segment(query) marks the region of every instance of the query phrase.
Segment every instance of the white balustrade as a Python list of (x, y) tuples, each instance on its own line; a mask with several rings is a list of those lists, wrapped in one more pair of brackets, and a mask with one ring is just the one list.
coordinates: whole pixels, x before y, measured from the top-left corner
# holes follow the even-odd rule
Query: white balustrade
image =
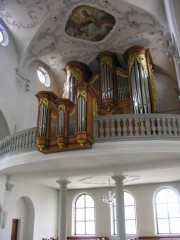
[(5, 138), (1, 141), (0, 142), (0, 158), (4, 157), (4, 156), (19, 152), (27, 151), (35, 149), (35, 134), (36, 128), (31, 128), (11, 135)]
[[(101, 116), (94, 118), (94, 142), (109, 141), (116, 141), (119, 139), (124, 140), (142, 139), (171, 139), (180, 140), (180, 115), (156, 114), (130, 114), (126, 115), (115, 115)], [(36, 128), (32, 128), (9, 136), (4, 139), (0, 142), (0, 159), (8, 155), (9, 155), (26, 151), (35, 150), (35, 134)]]
[(146, 138), (165, 139), (170, 138), (174, 139), (175, 138), (180, 139), (180, 115), (160, 114), (130, 114), (126, 115), (117, 115), (99, 116), (94, 119), (94, 131), (100, 133), (95, 135), (95, 142), (113, 140), (123, 139)]

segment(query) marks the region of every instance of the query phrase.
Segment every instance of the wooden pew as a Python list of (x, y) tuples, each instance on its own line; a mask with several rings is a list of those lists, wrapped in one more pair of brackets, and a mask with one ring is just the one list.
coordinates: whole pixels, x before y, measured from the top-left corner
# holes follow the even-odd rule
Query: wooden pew
[(173, 235), (164, 235), (150, 236), (140, 236), (134, 239), (137, 240), (180, 240), (180, 235), (176, 235), (172, 234)]
[(101, 237), (97, 236), (69, 236), (68, 235), (67, 240), (109, 240), (109, 238), (108, 237), (104, 237), (100, 236)]

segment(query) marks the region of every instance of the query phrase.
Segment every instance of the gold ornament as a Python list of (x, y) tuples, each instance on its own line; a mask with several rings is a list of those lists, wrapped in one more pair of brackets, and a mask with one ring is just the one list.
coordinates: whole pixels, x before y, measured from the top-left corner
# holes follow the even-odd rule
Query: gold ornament
[(60, 111), (61, 108), (65, 113), (66, 106), (65, 108), (65, 105), (59, 105), (58, 107), (58, 111)]
[(87, 94), (85, 90), (81, 90), (77, 92), (77, 98), (81, 95), (87, 102)]
[(104, 57), (100, 59), (100, 67), (102, 68), (104, 64), (105, 66), (105, 64), (110, 66), (111, 69), (112, 67), (112, 59), (109, 57)]
[(138, 54), (133, 54), (129, 57), (128, 64), (129, 72), (131, 72), (132, 66), (134, 63), (135, 59), (137, 60), (139, 64), (141, 64), (146, 74), (148, 75), (147, 65), (146, 63), (146, 59), (144, 55), (142, 54), (136, 53)]
[(47, 106), (48, 107), (49, 100), (45, 98), (41, 98), (39, 101), (40, 104), (43, 104)]

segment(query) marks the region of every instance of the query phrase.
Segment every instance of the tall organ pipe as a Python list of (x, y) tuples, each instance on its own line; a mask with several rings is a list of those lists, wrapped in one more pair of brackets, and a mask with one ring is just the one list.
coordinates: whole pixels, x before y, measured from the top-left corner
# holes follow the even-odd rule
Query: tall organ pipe
[(125, 54), (124, 54), (128, 61), (128, 67), (131, 84), (132, 89), (131, 90), (131, 96), (133, 100), (134, 113), (147, 113), (156, 112), (157, 110), (157, 95), (155, 83), (155, 80), (152, 69), (152, 61), (149, 49), (147, 49), (141, 46), (135, 46), (126, 50)]
[(134, 112), (136, 115), (138, 112), (138, 100), (137, 91), (136, 82), (135, 71), (134, 66), (132, 67), (131, 76), (132, 91), (133, 102)]
[(64, 135), (64, 118), (65, 114), (64, 116), (64, 111), (65, 110), (61, 109), (59, 111), (59, 133), (60, 135)]
[(79, 133), (81, 131), (86, 131), (86, 101), (82, 95), (79, 95), (78, 100), (78, 129)]
[(39, 136), (42, 137), (46, 137), (46, 131), (47, 125), (46, 127), (47, 121), (47, 106), (43, 103), (41, 103), (40, 108), (40, 118), (39, 123), (40, 121), (39, 132)]
[(135, 65), (136, 79), (137, 88), (138, 98), (138, 105), (139, 113), (143, 114), (141, 113), (143, 113), (143, 109), (142, 94), (142, 87), (140, 83), (141, 83), (140, 80), (139, 68), (139, 64), (136, 59), (134, 65)]

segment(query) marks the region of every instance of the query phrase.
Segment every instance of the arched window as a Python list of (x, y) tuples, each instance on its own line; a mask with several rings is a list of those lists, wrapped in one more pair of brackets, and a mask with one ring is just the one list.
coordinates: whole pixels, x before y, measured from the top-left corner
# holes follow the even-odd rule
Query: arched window
[(180, 233), (180, 227), (179, 229), (180, 223), (180, 209), (179, 196), (176, 191), (170, 188), (163, 188), (156, 193), (155, 198), (155, 207), (156, 221), (157, 233), (160, 234), (167, 234), (167, 233), (171, 234)]
[(93, 198), (89, 195), (88, 194), (84, 194), (80, 196), (79, 196), (76, 201), (75, 204), (75, 234), (78, 235), (91, 235), (95, 234), (95, 206)]
[[(135, 201), (133, 195), (128, 192), (124, 191), (124, 201), (125, 219), (125, 227), (126, 235), (133, 235), (137, 234), (136, 221), (136, 214)], [(113, 235), (115, 235), (117, 234), (117, 230), (116, 211), (116, 198), (114, 198), (113, 205), (113, 215), (112, 213), (113, 221)]]

